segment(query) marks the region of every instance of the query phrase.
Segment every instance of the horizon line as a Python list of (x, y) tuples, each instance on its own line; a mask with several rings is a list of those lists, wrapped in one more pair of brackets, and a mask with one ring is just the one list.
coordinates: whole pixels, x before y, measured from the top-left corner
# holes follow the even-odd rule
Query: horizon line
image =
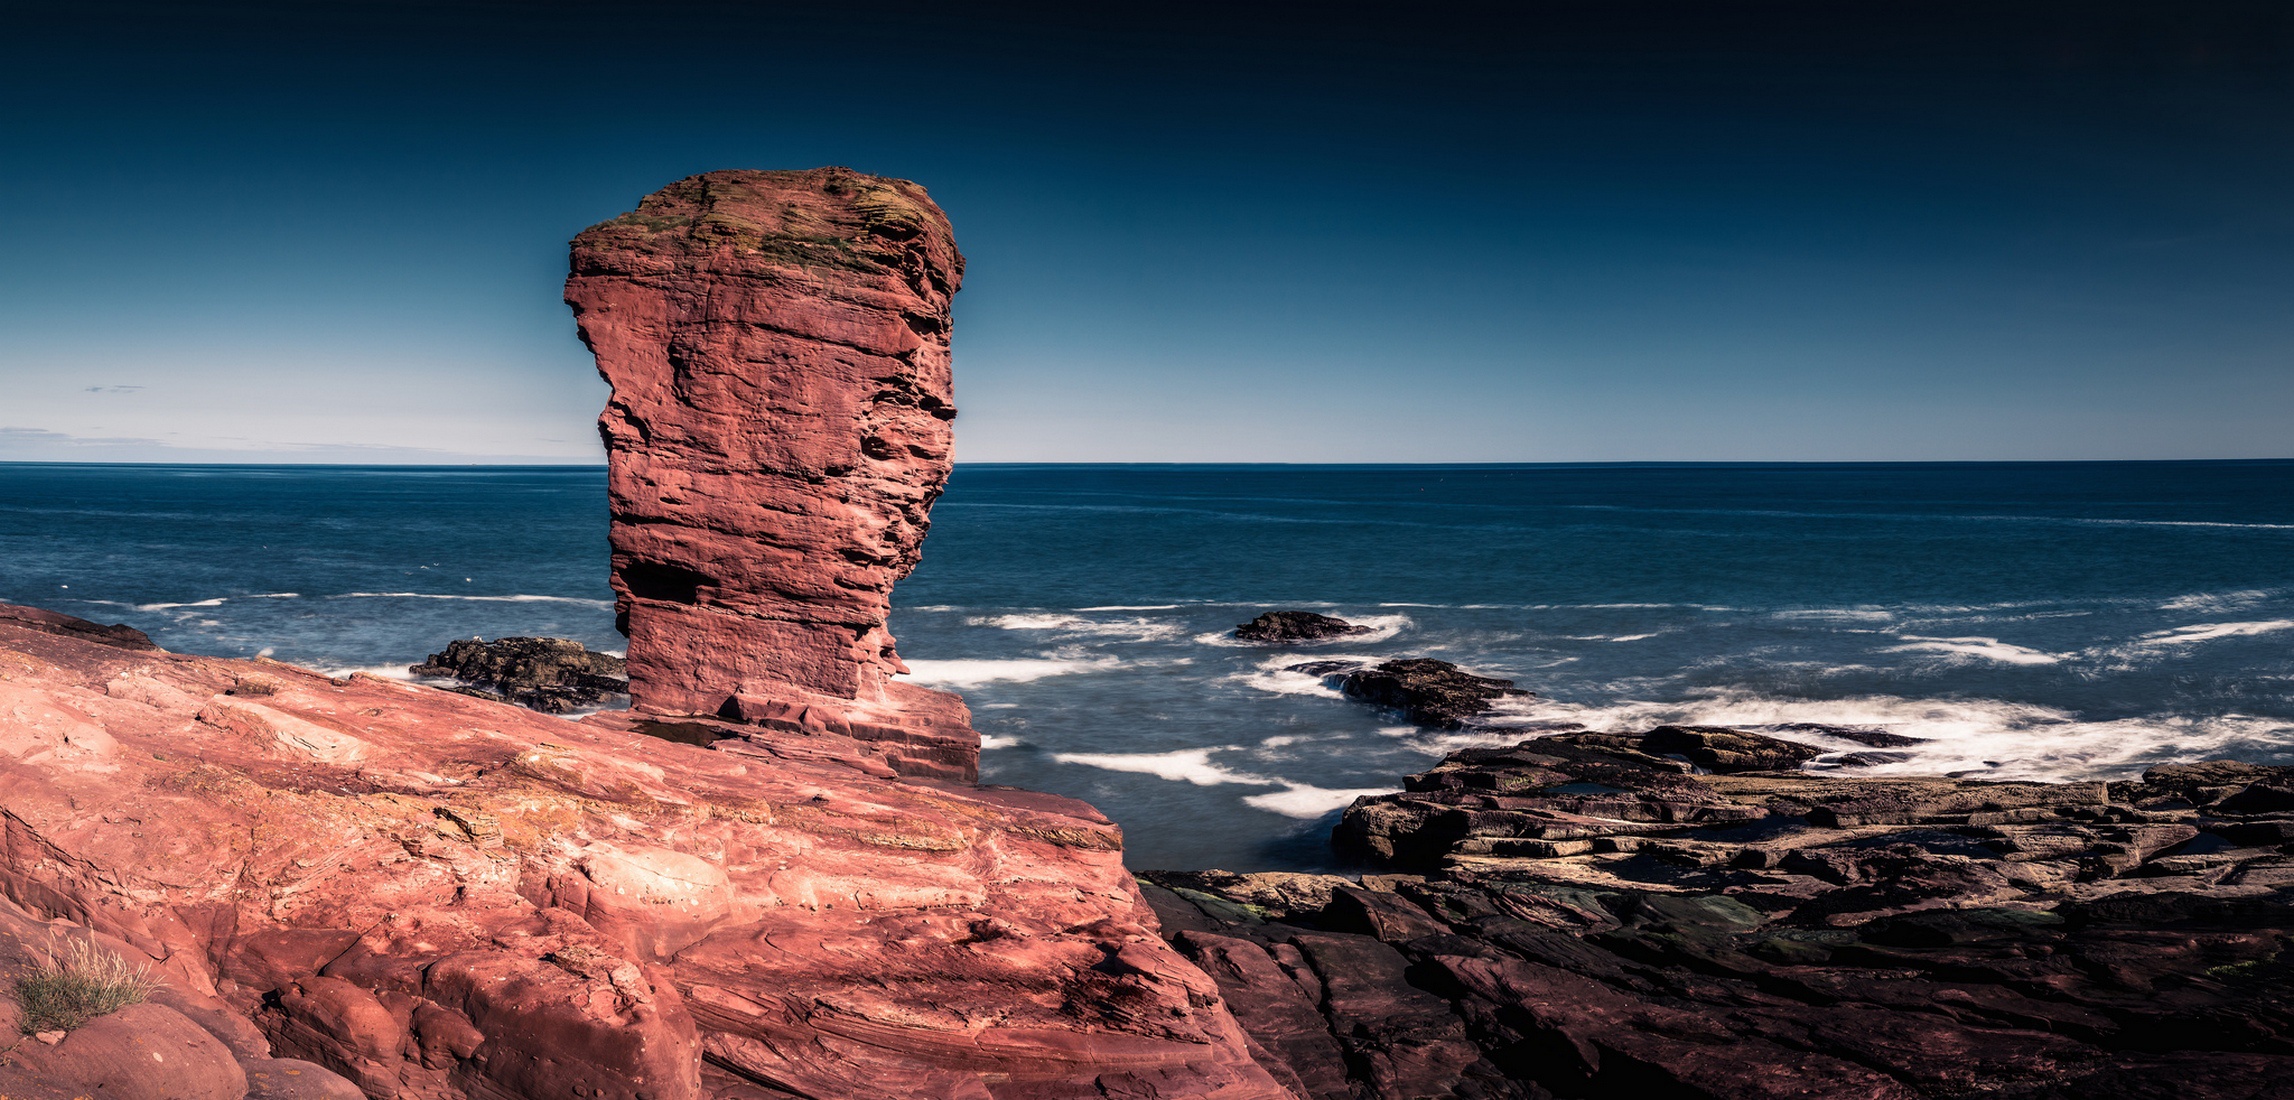
[[(1018, 460), (955, 462), (954, 468), (1044, 468), (1429, 469), (1613, 468), (1888, 466), (2182, 465), (2294, 465), (2294, 455), (2279, 457), (2195, 458), (1979, 459), (1794, 459), (1391, 461), (1310, 462), (1264, 461), (1082, 461)], [(605, 471), (606, 463), (432, 462), (385, 463), (369, 462), (187, 462), (0, 459), (0, 467), (201, 469), (473, 471), (490, 470), (550, 471)]]

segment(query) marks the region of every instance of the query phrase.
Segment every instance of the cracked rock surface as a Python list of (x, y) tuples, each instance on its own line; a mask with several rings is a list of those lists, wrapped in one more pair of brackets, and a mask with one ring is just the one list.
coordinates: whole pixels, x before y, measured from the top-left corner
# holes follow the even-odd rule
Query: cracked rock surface
[(1283, 1055), (1302, 1094), (1329, 1100), (1420, 1097), (1936, 1098), (2286, 1098), (2294, 1089), (2294, 768), (2217, 761), (2155, 768), (2134, 782), (2057, 784), (1856, 777), (1795, 771), (1807, 747), (1745, 730), (1672, 726), (1642, 734), (1573, 733), (1455, 754), (1396, 794), (1358, 799), (1339, 828), (1340, 845), (1394, 872), (1335, 877), (1151, 872), (1145, 889), (1172, 943), (1212, 975), (1260, 1046)]

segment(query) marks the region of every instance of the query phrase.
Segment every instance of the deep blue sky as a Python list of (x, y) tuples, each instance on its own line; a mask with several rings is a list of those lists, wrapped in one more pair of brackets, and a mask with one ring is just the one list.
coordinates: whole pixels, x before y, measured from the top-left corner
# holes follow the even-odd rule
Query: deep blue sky
[(869, 2), (859, 14), (757, 4), (368, 3), (124, 5), (0, 4), (0, 459), (597, 460), (592, 421), (604, 395), (558, 298), (567, 237), (673, 179), (712, 168), (841, 165), (922, 181), (949, 212), (970, 265), (956, 328), (960, 459), (1321, 461), (2252, 457), (2294, 455), (2294, 16), (2286, 4), (1756, 3), (1391, 4), (1375, 15), (1326, 4), (993, 7)]

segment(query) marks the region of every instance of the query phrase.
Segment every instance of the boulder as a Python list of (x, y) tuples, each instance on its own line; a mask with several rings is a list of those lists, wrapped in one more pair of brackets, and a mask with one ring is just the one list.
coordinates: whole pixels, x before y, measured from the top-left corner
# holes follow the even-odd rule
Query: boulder
[(1338, 676), (1338, 687), (1347, 696), (1400, 711), (1410, 722), (1435, 728), (1456, 729), (1470, 725), (1500, 699), (1534, 694), (1514, 686), (1512, 681), (1469, 674), (1448, 662), (1423, 657), (1385, 662), (1371, 668), (1346, 672)]
[(1371, 633), (1371, 628), (1350, 623), (1342, 619), (1306, 611), (1270, 611), (1236, 627), (1232, 636), (1246, 641), (1279, 644), (1319, 641)]
[(511, 637), (489, 642), (476, 639), (456, 640), (408, 670), (414, 675), (457, 680), (475, 693), (548, 713), (562, 714), (603, 705), (628, 691), (625, 662), (620, 658), (588, 650), (576, 641), (554, 638)]

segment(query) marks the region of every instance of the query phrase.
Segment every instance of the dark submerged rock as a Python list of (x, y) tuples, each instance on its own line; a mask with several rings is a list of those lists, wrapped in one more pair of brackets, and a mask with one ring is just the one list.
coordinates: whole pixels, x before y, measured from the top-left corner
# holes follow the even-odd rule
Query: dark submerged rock
[(1344, 852), (1414, 874), (1366, 874), (1356, 883), (1209, 872), (1155, 876), (1145, 892), (1175, 946), (1212, 976), (1247, 1031), (1294, 1068), (1304, 1094), (1317, 1097), (1890, 1098), (2294, 1098), (2294, 816), (2276, 808), (2294, 769), (2222, 761), (2160, 767), (2128, 783), (2008, 783), (1942, 778), (1864, 778), (1789, 770), (1815, 750), (1740, 730), (1674, 726), (1641, 734), (1579, 732), (1455, 754), (1393, 794), (1357, 800), (1336, 837)]
[(466, 693), (502, 700), (549, 714), (600, 706), (629, 690), (624, 660), (592, 651), (569, 639), (514, 637), (489, 642), (473, 639), (451, 641), (444, 650), (409, 669), (415, 675), (460, 680)]
[(1349, 697), (1402, 711), (1412, 723), (1446, 729), (1464, 728), (1498, 700), (1509, 697), (1526, 697), (1535, 693), (1514, 687), (1512, 680), (1475, 676), (1448, 662), (1424, 657), (1385, 662), (1373, 667), (1344, 673), (1338, 680), (1338, 688)]
[(0, 622), (45, 633), (74, 638), (127, 650), (154, 651), (160, 649), (145, 633), (123, 624), (103, 625), (38, 608), (0, 604)]
[(1329, 639), (1369, 633), (1372, 628), (1353, 624), (1338, 618), (1305, 611), (1270, 611), (1236, 627), (1232, 636), (1244, 640), (1264, 643), (1285, 644)]

